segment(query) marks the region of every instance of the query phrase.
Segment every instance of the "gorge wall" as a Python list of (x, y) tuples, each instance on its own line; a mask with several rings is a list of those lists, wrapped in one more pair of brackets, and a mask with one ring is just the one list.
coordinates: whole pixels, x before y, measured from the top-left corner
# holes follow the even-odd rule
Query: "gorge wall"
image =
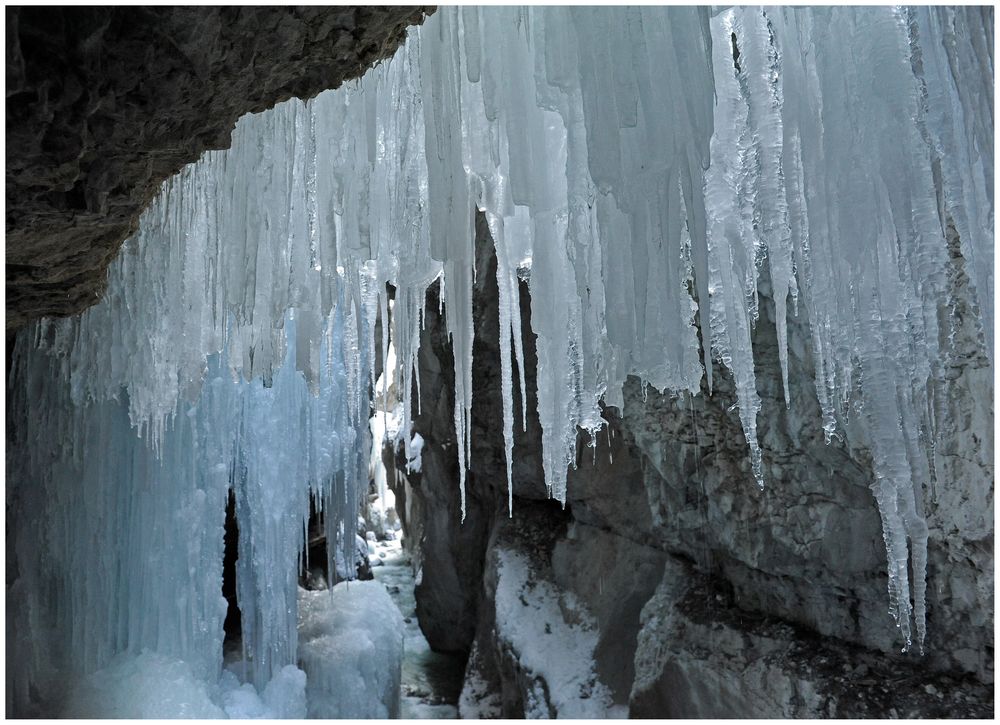
[[(470, 653), (463, 713), (511, 716), (560, 714), (556, 693), (563, 674), (532, 661), (500, 601), (512, 585), (526, 606), (539, 586), (579, 603), (587, 615), (571, 614), (564, 601), (556, 618), (584, 628), (594, 640), (592, 679), (584, 688), (606, 687), (611, 708), (627, 708), (631, 717), (863, 717), (992, 715), (993, 665), (993, 468), (991, 378), (968, 298), (968, 281), (954, 237), (949, 272), (951, 294), (942, 329), (957, 339), (938, 398), (955, 424), (935, 453), (939, 482), (924, 492), (923, 508), (931, 530), (926, 653), (900, 653), (903, 641), (886, 609), (885, 553), (879, 517), (869, 486), (874, 480), (867, 443), (849, 423), (844, 436), (825, 444), (801, 317), (789, 323), (791, 404), (784, 402), (767, 277), (762, 283), (761, 315), (753, 339), (762, 412), (759, 419), (767, 486), (762, 492), (754, 484), (729, 375), (721, 374), (712, 394), (665, 396), (629, 380), (623, 411), (605, 410), (608, 427), (592, 446), (581, 437), (576, 470), (571, 470), (565, 511), (547, 498), (542, 476), (540, 431), (533, 413), (535, 361), (529, 320), (524, 321), (529, 410), (527, 432), (516, 426), (513, 517), (508, 519), (501, 417), (495, 266), (488, 231), (480, 216), (477, 241), (472, 447), (463, 524), (451, 419), (451, 352), (431, 295), (420, 351), (421, 410), (412, 427), (424, 440), (420, 473), (409, 472), (401, 452), (390, 469), (419, 580), (416, 594), (421, 626), (433, 648)], [(505, 574), (505, 562), (518, 555), (532, 568), (527, 585)]]
[(51, 7), (6, 7), (6, 330), (10, 332), (39, 317), (74, 315), (100, 300), (106, 284), (106, 270), (164, 180), (208, 150), (229, 148), (232, 129), (240, 115), (264, 110), (293, 97), (305, 99), (362, 75), (370, 66), (392, 55), (405, 38), (406, 27), (421, 21), (434, 8), (417, 6), (334, 7), (309, 6), (284, 8), (122, 7), (67, 8)]
[[(766, 269), (761, 270), (761, 313), (753, 337), (766, 489), (754, 485), (731, 378), (719, 367), (713, 394), (664, 396), (630, 379), (621, 411), (605, 410), (608, 426), (593, 443), (581, 439), (564, 509), (550, 500), (544, 484), (527, 279), (520, 284), (528, 399), (526, 431), (515, 425), (513, 517), (508, 517), (501, 401), (496, 263), (482, 216), (478, 218), (471, 452), (463, 523), (455, 436), (453, 355), (435, 292), (428, 299), (419, 357), (421, 406), (412, 428), (424, 438), (419, 474), (390, 450), (391, 475), (418, 574), (416, 596), (420, 625), (434, 648), (469, 655), (462, 709), (464, 715), (799, 716), (991, 716), (993, 712), (993, 389), (957, 237), (950, 239), (950, 295), (939, 315), (949, 351), (935, 400), (947, 429), (934, 453), (938, 481), (923, 491), (923, 511), (930, 527), (927, 653), (906, 652), (886, 610), (885, 546), (875, 501), (869, 441), (851, 422), (829, 446), (823, 440), (804, 315), (789, 324), (790, 405), (783, 394)], [(407, 24), (422, 20), (424, 8), (232, 9), (92, 9), (73, 15), (55, 8), (8, 9), (7, 334), (39, 316), (74, 314), (99, 299), (108, 264), (163, 180), (206, 149), (226, 147), (235, 118), (293, 96), (308, 97), (356, 76), (397, 47)], [(566, 669), (544, 657), (546, 646), (561, 655)]]

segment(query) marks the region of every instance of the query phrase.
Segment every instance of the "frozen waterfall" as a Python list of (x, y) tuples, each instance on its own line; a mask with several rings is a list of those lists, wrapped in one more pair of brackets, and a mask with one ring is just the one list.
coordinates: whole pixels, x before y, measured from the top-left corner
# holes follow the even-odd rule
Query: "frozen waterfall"
[(472, 397), (474, 210), (484, 211), (497, 250), (507, 470), (515, 425), (524, 425), (512, 389), (525, 386), (518, 279), (529, 277), (545, 474), (551, 496), (563, 502), (581, 428), (593, 437), (602, 426), (601, 405), (621, 407), (624, 379), (634, 375), (659, 390), (711, 392), (714, 364), (732, 371), (753, 477), (765, 487), (761, 469), (752, 332), (758, 319), (758, 274), (766, 263), (773, 289), (787, 398), (787, 316), (806, 319), (827, 441), (849, 418), (866, 430), (874, 461), (872, 488), (885, 531), (891, 609), (906, 645), (923, 643), (927, 533), (919, 493), (932, 479), (937, 417), (933, 391), (949, 323), (945, 283), (946, 235), (957, 234), (975, 287), (986, 353), (993, 356), (993, 19), (983, 8), (708, 8), (440, 7), (394, 56), (353, 85), (240, 120), (228, 151), (212, 151), (167, 183), (112, 267), (106, 299), (77, 318), (39, 321), (20, 335), (8, 383), (14, 447), (8, 449), (8, 509), (19, 523), (10, 535), (8, 650), (25, 667), (8, 673), (8, 709), (22, 712), (57, 690), (60, 678), (94, 672), (122, 653), (153, 651), (185, 661), (205, 681), (219, 679), (225, 608), (220, 589), (226, 492), (235, 489), (240, 533), (239, 596), (252, 683), (261, 690), (296, 659), (296, 567), (312, 494), (327, 511), (328, 536), (350, 560), (359, 486), (367, 482), (369, 404), (377, 356), (375, 321), (388, 310), (387, 285), (394, 287), (395, 373), (409, 420), (426, 288), (439, 279), (455, 364), (455, 424), (460, 469), (468, 465)]

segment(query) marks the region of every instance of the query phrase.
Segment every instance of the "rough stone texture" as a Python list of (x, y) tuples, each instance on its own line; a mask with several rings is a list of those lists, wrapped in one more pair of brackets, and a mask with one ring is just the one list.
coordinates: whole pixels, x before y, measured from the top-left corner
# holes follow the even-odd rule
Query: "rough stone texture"
[(406, 26), (421, 22), (427, 7), (305, 7), (6, 7), (6, 195), (7, 331), (16, 330), (35, 317), (72, 315), (99, 300), (106, 284), (106, 269), (164, 180), (208, 149), (228, 148), (235, 121), (246, 112), (259, 112), (291, 97), (308, 98), (358, 76), (394, 51), (404, 38)]
[[(952, 297), (941, 313), (955, 344), (943, 370), (946, 383), (937, 391), (940, 443), (935, 452), (939, 480), (923, 493), (931, 532), (927, 655), (900, 654), (902, 642), (887, 612), (885, 553), (879, 517), (869, 486), (874, 477), (864, 435), (852, 422), (830, 446), (823, 441), (805, 325), (794, 319), (789, 333), (791, 404), (787, 409), (782, 395), (768, 279), (762, 279), (761, 316), (754, 337), (762, 412), (758, 419), (767, 486), (761, 493), (752, 478), (730, 375), (718, 369), (713, 396), (664, 396), (628, 381), (623, 412), (605, 411), (609, 426), (592, 449), (582, 437), (576, 468), (569, 473), (567, 512), (549, 511), (552, 530), (563, 531), (538, 551), (537, 571), (583, 601), (601, 629), (595, 655), (596, 673), (634, 717), (991, 716), (993, 667), (992, 384), (968, 302), (968, 284), (953, 244)], [(466, 524), (460, 523), (451, 398), (451, 353), (432, 299), (420, 362), (424, 410), (413, 426), (425, 438), (423, 475), (397, 479), (408, 500), (407, 531), (421, 532), (411, 543), (422, 557), (423, 582), (417, 593), (421, 625), (433, 647), (471, 651), (466, 692), (498, 695), (495, 711), (512, 718), (547, 686), (522, 669), (496, 632), (493, 597), (495, 548), (507, 545), (520, 527), (536, 529), (543, 513), (527, 500), (543, 498), (537, 420), (529, 416), (529, 433), (516, 436), (514, 519), (507, 520), (496, 333), (496, 289), (485, 236), (480, 229), (474, 360), (473, 445)], [(526, 334), (528, 403), (536, 390), (531, 333)]]
[[(487, 542), (497, 517), (508, 515), (501, 411), (498, 292), (496, 280), (496, 262), (484, 217), (480, 213), (477, 217), (477, 273), (474, 295), (475, 331), (470, 465), (466, 478), (466, 518), (462, 524), (454, 422), (454, 376), (452, 352), (438, 302), (438, 286), (429, 290), (418, 361), (420, 369), (420, 412), (414, 416), (412, 429), (424, 438), (421, 473), (406, 473), (405, 457), (400, 450), (387, 468), (406, 534), (404, 541), (411, 550), (415, 572), (423, 569), (416, 591), (417, 611), (422, 630), (434, 650), (468, 653), (474, 637)], [(537, 416), (531, 413), (526, 433), (515, 424), (515, 476), (517, 496), (530, 499), (547, 499), (541, 461), (541, 434)], [(525, 366), (533, 380), (536, 361), (525, 325)], [(528, 411), (536, 410), (534, 386), (528, 393)], [(522, 287), (522, 306), (527, 309), (527, 291)], [(519, 411), (519, 391), (515, 391), (514, 408)]]
[(735, 606), (732, 591), (674, 558), (669, 559), (661, 583), (642, 611), (642, 627), (635, 656), (637, 674), (630, 702), (630, 717), (769, 718), (948, 718), (993, 716), (991, 687), (948, 675), (929, 676), (920, 662), (895, 663), (887, 668), (884, 656), (794, 626), (766, 615), (747, 612)]
[[(568, 527), (566, 537), (555, 544), (551, 563), (556, 581), (564, 588), (577, 594), (598, 622), (600, 636), (594, 654), (596, 669), (603, 682), (611, 688), (616, 704), (628, 707), (638, 665), (642, 674), (642, 660), (637, 661), (636, 653), (640, 638), (647, 631), (641, 617), (644, 607), (656, 591), (670, 557), (660, 549), (642, 544), (613, 530), (580, 523), (574, 511), (574, 523)], [(623, 480), (615, 476), (602, 479), (613, 485)], [(664, 717), (649, 710), (645, 717)], [(587, 469), (579, 469), (585, 476)]]
[[(881, 526), (869, 485), (875, 480), (863, 431), (849, 423), (844, 440), (823, 441), (804, 326), (798, 322), (789, 328), (791, 405), (786, 410), (781, 389), (772, 306), (766, 297), (754, 339), (758, 389), (763, 405), (758, 421), (767, 487), (761, 493), (754, 484), (737, 415), (731, 378), (723, 374), (713, 394), (679, 398), (627, 386), (622, 428), (645, 460), (644, 478), (653, 539), (664, 549), (693, 559), (701, 570), (722, 577), (732, 585), (741, 608), (773, 614), (826, 635), (833, 636), (896, 656), (904, 644), (887, 613), (885, 554)], [(992, 448), (983, 433), (992, 430), (992, 384), (973, 329), (966, 329), (949, 364), (952, 378), (939, 397), (945, 412), (938, 454), (942, 480), (923, 494), (930, 529), (927, 651), (923, 667), (970, 672), (986, 683), (993, 679), (993, 613)]]
[(477, 634), (467, 672), (467, 684), (475, 681), (479, 702), (466, 691), (460, 704), (463, 714), (510, 718), (523, 718), (527, 712), (554, 715), (553, 683), (523, 665), (491, 606), (498, 584), (498, 553), (516, 551), (532, 555), (533, 579), (558, 584), (584, 601), (601, 630), (594, 656), (600, 681), (615, 690), (615, 700), (631, 718), (837, 718), (983, 717), (992, 715), (992, 688), (965, 676), (928, 672), (920, 661), (887, 662), (884, 655), (796, 626), (778, 618), (740, 608), (729, 582), (699, 572), (692, 562), (644, 547), (616, 534), (577, 523), (549, 503), (524, 502), (515, 518), (498, 520), (488, 548)]
[[(528, 715), (534, 718), (555, 718), (559, 714), (550, 696), (548, 684), (543, 677), (524, 668), (513, 645), (500, 631), (493, 605), (499, 580), (498, 555), (499, 551), (517, 551), (528, 555), (535, 565), (533, 572), (537, 578), (551, 580), (552, 572), (549, 561), (555, 541), (565, 530), (567, 517), (550, 503), (528, 501), (518, 509), (517, 518), (500, 518), (492, 531), (483, 571), (482, 590), (484, 606), (480, 607), (474, 648), (475, 655), (470, 658), (469, 668), (494, 696), (492, 716), (507, 719), (523, 719)], [(471, 714), (464, 710), (460, 700), (460, 715), (468, 718)]]

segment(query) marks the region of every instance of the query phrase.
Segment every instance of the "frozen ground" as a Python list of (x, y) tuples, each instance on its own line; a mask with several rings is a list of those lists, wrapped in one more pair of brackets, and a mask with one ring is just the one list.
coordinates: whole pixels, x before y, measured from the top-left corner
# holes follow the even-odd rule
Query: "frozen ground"
[[(373, 570), (376, 580), (384, 584), (404, 617), (404, 652), (401, 683), (402, 700), (400, 716), (405, 719), (454, 719), (458, 717), (457, 702), (461, 689), (465, 663), (457, 656), (433, 652), (419, 628), (415, 611), (414, 580), (408, 554), (402, 550), (400, 540), (370, 543)], [(377, 559), (381, 564), (374, 564)]]
[(280, 669), (260, 694), (251, 684), (239, 680), (242, 673), (238, 653), (231, 652), (227, 660), (227, 666), (218, 682), (205, 681), (187, 662), (157, 652), (145, 651), (138, 655), (120, 654), (106, 667), (72, 684), (59, 712), (60, 717), (79, 719), (190, 719), (285, 719), (302, 719), (306, 713), (306, 674), (291, 664)]

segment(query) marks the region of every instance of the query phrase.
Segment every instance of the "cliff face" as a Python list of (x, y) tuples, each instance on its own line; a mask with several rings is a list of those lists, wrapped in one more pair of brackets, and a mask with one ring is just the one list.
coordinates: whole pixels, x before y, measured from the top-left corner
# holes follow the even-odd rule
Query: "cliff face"
[(137, 7), (26, 7), (6, 9), (6, 210), (7, 330), (12, 332), (38, 316), (70, 316), (97, 302), (104, 290), (106, 268), (165, 179), (209, 149), (228, 148), (235, 121), (244, 113), (261, 111), (291, 97), (308, 98), (359, 76), (369, 67), (392, 54), (404, 39), (406, 26), (421, 22), (428, 7), (316, 7), (279, 8)]
[[(435, 314), (430, 312), (420, 357), (423, 412), (413, 426), (425, 439), (422, 474), (395, 474), (411, 516), (405, 522), (423, 574), (416, 593), (421, 625), (435, 648), (471, 651), (463, 706), (466, 713), (555, 714), (560, 706), (550, 695), (561, 674), (539, 671), (519, 648), (516, 628), (498, 608), (513, 585), (528, 602), (538, 586), (550, 587), (583, 604), (596, 680), (633, 717), (933, 716), (992, 713), (993, 648), (992, 383), (969, 305), (963, 261), (952, 244), (952, 297), (941, 313), (954, 340), (938, 389), (940, 438), (935, 453), (939, 479), (924, 492), (924, 510), (931, 532), (926, 655), (901, 654), (902, 640), (887, 611), (885, 551), (879, 517), (869, 486), (874, 480), (867, 443), (853, 424), (827, 446), (823, 439), (804, 318), (792, 318), (789, 334), (791, 397), (787, 409), (783, 398), (769, 286), (763, 279), (761, 314), (754, 337), (758, 390), (764, 404), (759, 420), (767, 486), (762, 492), (754, 484), (729, 374), (717, 374), (713, 395), (664, 396), (630, 379), (621, 413), (606, 411), (609, 427), (591, 448), (581, 439), (577, 469), (570, 472), (567, 508), (544, 502), (537, 418), (516, 438), (514, 517), (507, 517), (496, 333), (496, 289), (487, 232), (480, 223), (471, 469), (467, 482), (468, 515), (461, 525), (450, 394), (451, 354)], [(530, 583), (522, 586), (503, 572), (512, 555), (531, 562)], [(534, 394), (533, 335), (525, 332), (529, 400)]]

